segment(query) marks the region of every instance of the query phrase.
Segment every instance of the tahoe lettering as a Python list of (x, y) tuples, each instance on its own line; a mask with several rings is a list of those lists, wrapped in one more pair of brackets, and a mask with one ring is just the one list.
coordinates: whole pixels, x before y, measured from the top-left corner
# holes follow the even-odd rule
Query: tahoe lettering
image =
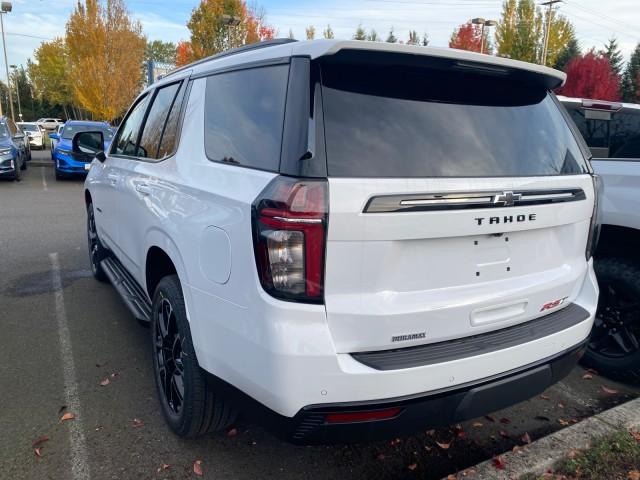
[(485, 224), (490, 224), (488, 225), (497, 224), (501, 224), (516, 223), (528, 221), (535, 221), (537, 213), (527, 214), (509, 215), (502, 216), (482, 217), (476, 217), (475, 220), (479, 226)]

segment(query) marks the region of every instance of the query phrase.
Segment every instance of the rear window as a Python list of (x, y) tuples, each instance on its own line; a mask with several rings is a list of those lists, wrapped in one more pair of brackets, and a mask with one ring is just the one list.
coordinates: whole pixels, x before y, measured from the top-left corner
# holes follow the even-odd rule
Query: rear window
[(636, 110), (626, 108), (622, 110), (613, 112), (602, 110), (585, 109), (574, 104), (566, 104), (567, 108), (576, 125), (596, 158), (640, 158), (640, 109)]
[(588, 171), (580, 148), (557, 104), (548, 92), (497, 76), (461, 71), (392, 66), (380, 67), (325, 62), (322, 66), (323, 102), (328, 172), (332, 176), (359, 177), (466, 177), (580, 174)]

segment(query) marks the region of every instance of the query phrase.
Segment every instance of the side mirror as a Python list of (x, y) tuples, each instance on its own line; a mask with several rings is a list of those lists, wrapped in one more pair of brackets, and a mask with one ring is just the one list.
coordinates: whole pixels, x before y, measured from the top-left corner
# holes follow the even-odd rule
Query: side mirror
[(103, 133), (100, 131), (83, 131), (75, 134), (72, 140), (72, 151), (75, 153), (87, 154), (95, 156), (100, 152), (103, 152), (104, 148), (104, 142)]
[(55, 133), (51, 133), (48, 135), (50, 139), (57, 140), (61, 139), (60, 138), (59, 134)]

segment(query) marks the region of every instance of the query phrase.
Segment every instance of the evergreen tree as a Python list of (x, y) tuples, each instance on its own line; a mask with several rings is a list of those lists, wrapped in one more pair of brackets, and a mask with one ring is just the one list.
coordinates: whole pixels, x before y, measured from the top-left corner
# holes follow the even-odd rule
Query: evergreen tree
[(560, 70), (565, 71), (568, 64), (571, 60), (579, 56), (581, 52), (577, 40), (574, 38), (572, 38), (558, 56), (555, 63), (554, 62), (553, 68)]
[(422, 40), (422, 46), (428, 46), (429, 44), (429, 39), (427, 34), (426, 31), (423, 35)]
[(291, 39), (295, 39), (292, 29), (289, 29), (288, 38)]
[(602, 52), (608, 59), (612, 69), (615, 74), (619, 75), (622, 73), (623, 57), (622, 52), (621, 53), (616, 37), (611, 37), (605, 47), (605, 48)]
[(379, 41), (379, 37), (375, 29), (372, 29), (368, 35), (367, 36), (367, 40), (372, 41)]
[(634, 103), (640, 103), (640, 43), (639, 43), (632, 54), (624, 72), (621, 91), (623, 101)]
[(327, 27), (323, 32), (323, 37), (326, 39), (334, 39), (334, 33), (330, 25), (327, 25)]
[(409, 45), (419, 45), (420, 41), (420, 39), (416, 31), (414, 30), (409, 32), (409, 37), (406, 43)]
[(353, 37), (354, 40), (365, 40), (367, 39), (366, 30), (361, 26), (363, 25), (358, 25), (358, 26), (355, 33)]
[(396, 36), (395, 38), (393, 26), (391, 28), (389, 34), (386, 40), (387, 43), (397, 43), (398, 40)]

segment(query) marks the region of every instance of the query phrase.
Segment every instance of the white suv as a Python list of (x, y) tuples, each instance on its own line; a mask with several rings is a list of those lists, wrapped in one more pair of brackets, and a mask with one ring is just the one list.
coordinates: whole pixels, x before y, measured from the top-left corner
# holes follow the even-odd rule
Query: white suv
[(540, 66), (461, 51), (380, 43), (326, 40), (299, 42), (277, 40), (230, 51), (176, 70), (145, 90), (129, 110), (108, 152), (100, 152), (101, 132), (82, 132), (74, 138), (74, 151), (97, 152), (85, 184), (91, 266), (97, 279), (109, 279), (138, 319), (150, 322), (155, 377), (163, 413), (175, 434), (193, 436), (230, 425), (238, 409), (254, 414), (292, 442), (315, 443), (383, 437), (469, 418), (530, 398), (567, 374), (580, 356), (592, 326), (598, 295), (591, 257), (597, 231), (595, 183), (584, 146), (551, 91), (563, 82), (565, 74)]

